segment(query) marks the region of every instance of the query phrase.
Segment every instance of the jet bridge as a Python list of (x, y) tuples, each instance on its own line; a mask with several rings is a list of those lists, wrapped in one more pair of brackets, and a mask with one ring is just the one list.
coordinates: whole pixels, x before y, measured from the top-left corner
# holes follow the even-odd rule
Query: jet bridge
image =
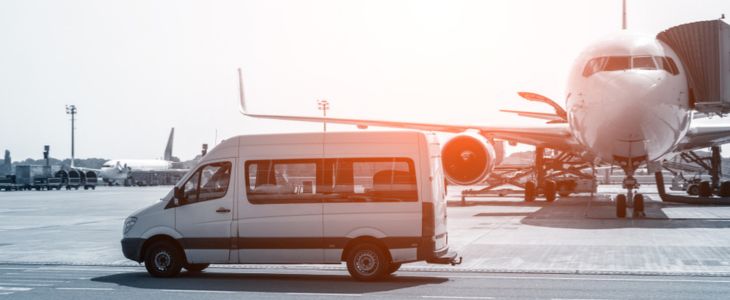
[(657, 38), (671, 47), (681, 59), (689, 81), (690, 93), (689, 97), (694, 109), (700, 112), (706, 113), (723, 114), (730, 113), (730, 26), (722, 20), (710, 20), (683, 24), (668, 29), (658, 34)]

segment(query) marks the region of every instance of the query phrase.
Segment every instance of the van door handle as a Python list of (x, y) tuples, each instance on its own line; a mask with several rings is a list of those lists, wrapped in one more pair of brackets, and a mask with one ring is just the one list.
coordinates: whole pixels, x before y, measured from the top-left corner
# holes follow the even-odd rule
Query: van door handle
[(221, 207), (216, 210), (217, 213), (227, 213), (231, 212), (231, 210), (223, 207)]

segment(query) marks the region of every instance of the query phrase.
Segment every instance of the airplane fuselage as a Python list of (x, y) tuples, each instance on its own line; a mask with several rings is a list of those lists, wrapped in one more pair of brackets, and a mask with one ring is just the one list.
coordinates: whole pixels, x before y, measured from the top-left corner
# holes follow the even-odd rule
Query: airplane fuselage
[(578, 142), (600, 160), (618, 165), (630, 174), (642, 163), (658, 160), (673, 150), (689, 129), (691, 118), (687, 77), (680, 61), (675, 52), (664, 43), (654, 38), (622, 32), (588, 47), (576, 60), (571, 72), (566, 93), (566, 105), (570, 130)]
[(100, 173), (101, 176), (105, 181), (114, 183), (122, 181), (127, 178), (130, 171), (162, 171), (172, 169), (172, 162), (164, 160), (150, 160), (128, 159), (119, 159), (117, 160), (111, 160), (106, 162), (102, 167)]

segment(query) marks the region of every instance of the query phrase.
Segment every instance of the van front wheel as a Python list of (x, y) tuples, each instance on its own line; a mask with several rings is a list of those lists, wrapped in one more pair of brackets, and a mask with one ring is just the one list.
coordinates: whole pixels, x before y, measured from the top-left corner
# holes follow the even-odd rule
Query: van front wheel
[(349, 253), (347, 260), (347, 264), (348, 270), (352, 277), (358, 280), (365, 281), (372, 281), (380, 279), (388, 274), (390, 264), (383, 250), (375, 245), (368, 243), (355, 246)]
[(183, 261), (184, 259), (178, 248), (169, 241), (160, 241), (151, 245), (146, 253), (145, 260), (145, 267), (152, 277), (173, 277), (179, 274), (183, 265)]

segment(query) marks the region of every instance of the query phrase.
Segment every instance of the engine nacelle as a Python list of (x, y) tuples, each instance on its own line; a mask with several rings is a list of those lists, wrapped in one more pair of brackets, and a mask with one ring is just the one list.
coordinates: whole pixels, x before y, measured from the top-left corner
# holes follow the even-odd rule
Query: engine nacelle
[(450, 183), (460, 185), (473, 185), (484, 181), (494, 169), (498, 155), (495, 151), (495, 147), (484, 137), (476, 133), (467, 132), (457, 135), (444, 144), (441, 155), (445, 176)]

